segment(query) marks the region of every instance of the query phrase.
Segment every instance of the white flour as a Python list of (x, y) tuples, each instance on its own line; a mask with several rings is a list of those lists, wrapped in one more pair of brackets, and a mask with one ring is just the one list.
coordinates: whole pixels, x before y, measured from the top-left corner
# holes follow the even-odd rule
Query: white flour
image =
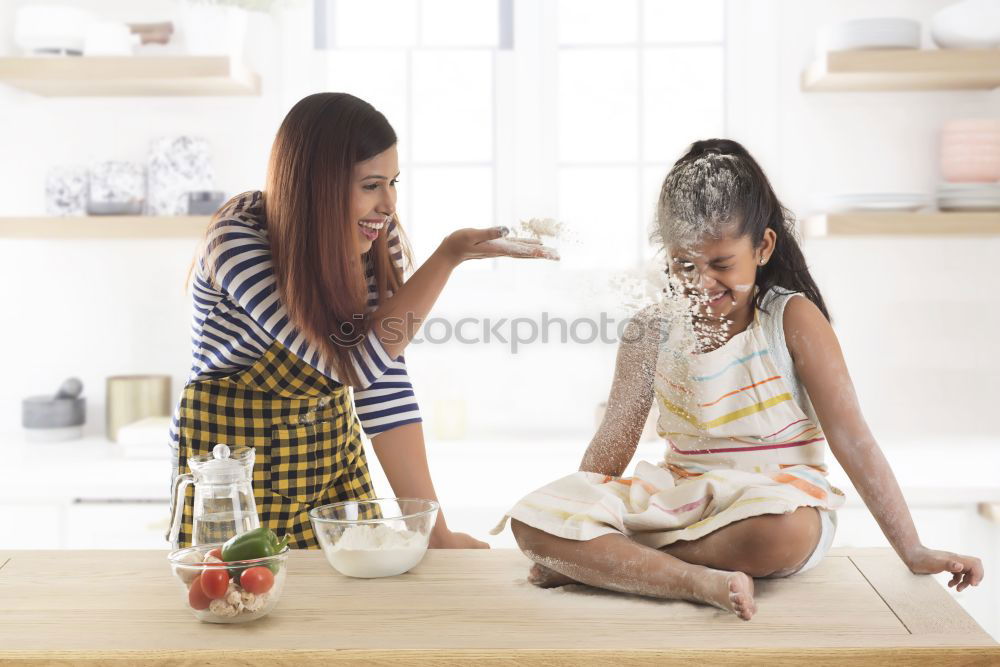
[(413, 567), (422, 559), (427, 547), (428, 537), (419, 533), (405, 530), (398, 531), (385, 524), (361, 524), (348, 527), (332, 546), (324, 545), (324, 552), (329, 563), (338, 571), (347, 576), (362, 578), (373, 578), (400, 575)]
[(510, 237), (481, 242), (477, 245), (484, 247), (491, 247), (501, 251), (509, 255), (517, 257), (536, 257), (558, 261), (560, 258), (558, 251), (553, 248), (539, 244), (529, 239), (524, 239)]
[[(672, 377), (678, 385), (686, 385), (690, 380), (689, 362), (695, 354), (717, 348), (728, 340), (729, 321), (711, 322), (699, 317), (707, 299), (704, 294), (689, 291), (681, 279), (667, 273), (663, 264), (654, 261), (641, 269), (618, 274), (612, 278), (611, 286), (619, 294), (626, 309), (636, 314), (637, 321), (646, 323), (641, 330), (643, 336), (651, 335), (656, 338), (657, 357), (656, 366), (659, 372)], [(693, 409), (690, 394), (680, 393), (670, 399), (685, 409)], [(652, 382), (652, 375), (647, 379)]]
[(562, 233), (564, 229), (564, 225), (552, 218), (530, 218), (532, 219), (519, 221), (522, 231), (530, 234), (538, 240), (543, 236), (554, 237), (559, 237)]
[(724, 320), (714, 326), (707, 325), (698, 316), (707, 301), (707, 296), (698, 292), (690, 292), (679, 278), (666, 272), (663, 265), (654, 261), (641, 269), (623, 272), (612, 277), (611, 286), (619, 295), (625, 308), (634, 313), (645, 309), (664, 326), (670, 337), (670, 349), (679, 359), (715, 347), (728, 340), (728, 321)]

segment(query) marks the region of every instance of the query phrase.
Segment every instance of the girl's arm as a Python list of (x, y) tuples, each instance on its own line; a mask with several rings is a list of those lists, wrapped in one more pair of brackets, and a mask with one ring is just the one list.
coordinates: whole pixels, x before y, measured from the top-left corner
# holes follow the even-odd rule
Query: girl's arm
[(811, 399), (831, 449), (897, 553), (913, 573), (930, 574), (947, 571), (953, 575), (949, 585), (960, 591), (971, 585), (978, 585), (983, 577), (983, 566), (978, 558), (930, 549), (922, 545), (893, 472), (865, 422), (836, 335), (831, 326), (816, 306), (806, 298), (791, 298), (786, 306), (784, 318), (785, 339), (797, 372)]
[[(371, 439), (374, 450), (396, 497), (437, 500), (427, 461), (422, 424), (412, 422), (375, 435)], [(489, 548), (488, 544), (463, 533), (453, 533), (448, 529), (443, 510), (439, 510), (437, 520), (430, 537), (429, 548)]]
[(650, 409), (653, 397), (653, 379), (660, 336), (660, 324), (655, 306), (639, 312), (626, 327), (619, 345), (614, 376), (604, 417), (586, 452), (580, 465), (580, 470), (618, 477), (622, 475), (634, 454)]

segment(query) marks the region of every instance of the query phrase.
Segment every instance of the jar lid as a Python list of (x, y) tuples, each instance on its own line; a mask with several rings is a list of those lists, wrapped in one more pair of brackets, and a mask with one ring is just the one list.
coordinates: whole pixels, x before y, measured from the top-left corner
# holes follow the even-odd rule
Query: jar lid
[(253, 457), (253, 448), (242, 448), (238, 449), (235, 456), (228, 445), (221, 443), (214, 445), (211, 456), (199, 457), (188, 460), (197, 481), (205, 481), (209, 483), (231, 483), (247, 480), (247, 456)]

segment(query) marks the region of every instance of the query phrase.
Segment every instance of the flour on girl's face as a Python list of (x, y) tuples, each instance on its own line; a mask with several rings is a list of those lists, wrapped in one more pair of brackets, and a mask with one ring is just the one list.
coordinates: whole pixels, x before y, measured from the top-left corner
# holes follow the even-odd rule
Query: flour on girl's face
[[(642, 325), (641, 335), (657, 336), (657, 372), (672, 377), (678, 386), (688, 385), (693, 374), (689, 366), (695, 354), (722, 346), (729, 338), (730, 322), (725, 319), (711, 320), (705, 317), (707, 295), (693, 290), (676, 276), (668, 274), (663, 264), (651, 264), (645, 268), (616, 276), (612, 282), (613, 288), (620, 294), (627, 310), (643, 315), (634, 319)], [(695, 407), (688, 404), (690, 394), (682, 391), (671, 399), (676, 404), (691, 410)]]
[[(673, 291), (674, 295), (687, 293), (685, 298), (696, 303), (678, 304), (675, 309), (691, 308), (693, 337), (687, 344), (697, 344), (695, 352), (716, 348), (730, 339), (732, 322), (744, 319), (748, 303), (747, 296), (753, 293), (756, 270), (755, 249), (749, 238), (742, 235), (742, 212), (739, 204), (745, 196), (745, 178), (738, 155), (710, 152), (693, 159), (677, 163), (667, 175), (662, 186), (658, 203), (654, 237), (667, 252), (668, 264), (684, 284)], [(716, 305), (709, 307), (709, 292), (717, 297)], [(715, 269), (716, 263), (725, 263), (725, 269)]]
[(660, 330), (668, 333), (669, 348), (675, 355), (686, 356), (717, 347), (729, 339), (730, 321), (724, 318), (712, 319), (705, 317), (708, 297), (705, 293), (691, 289), (690, 285), (666, 271), (662, 264), (654, 263), (641, 270), (619, 274), (612, 279), (612, 287), (620, 294), (626, 309), (635, 313), (645, 309), (660, 323)]

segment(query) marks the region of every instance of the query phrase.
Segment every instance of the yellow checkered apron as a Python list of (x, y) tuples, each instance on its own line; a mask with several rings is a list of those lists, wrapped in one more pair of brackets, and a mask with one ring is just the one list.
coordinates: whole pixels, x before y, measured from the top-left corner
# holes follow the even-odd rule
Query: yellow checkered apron
[[(217, 443), (255, 448), (252, 485), (260, 522), (281, 536), (288, 535), (291, 548), (320, 548), (307, 515), (312, 507), (341, 501), (374, 498), (357, 418), (347, 388), (332, 381), (276, 341), (251, 367), (230, 376), (191, 383), (183, 391), (179, 411), (179, 446), (177, 451), (179, 475), (189, 472), (188, 457), (209, 455)], [(193, 485), (186, 488), (179, 541), (181, 548), (192, 544)]]

